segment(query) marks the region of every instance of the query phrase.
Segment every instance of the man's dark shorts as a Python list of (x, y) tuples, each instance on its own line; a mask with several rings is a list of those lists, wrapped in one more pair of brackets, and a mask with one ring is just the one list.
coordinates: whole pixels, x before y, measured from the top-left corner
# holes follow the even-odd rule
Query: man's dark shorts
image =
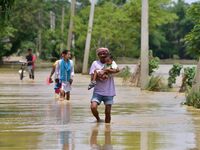
[(99, 106), (99, 103), (100, 105), (102, 101), (103, 101), (105, 105), (110, 105), (108, 104), (112, 105), (113, 104), (113, 100), (114, 96), (105, 96), (95, 93), (93, 93), (93, 95), (91, 99), (91, 102), (97, 102)]

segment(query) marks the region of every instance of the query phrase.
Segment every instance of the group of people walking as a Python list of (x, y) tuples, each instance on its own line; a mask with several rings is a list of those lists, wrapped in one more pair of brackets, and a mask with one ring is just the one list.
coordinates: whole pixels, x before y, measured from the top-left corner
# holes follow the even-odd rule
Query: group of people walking
[[(98, 60), (93, 61), (92, 65), (91, 65), (89, 73), (91, 77), (91, 81), (89, 85), (88, 86), (88, 90), (92, 89), (93, 87), (93, 93), (91, 99), (91, 103), (90, 105), (91, 111), (97, 122), (101, 122), (102, 120), (100, 118), (98, 110), (98, 106), (103, 102), (105, 106), (105, 123), (110, 123), (111, 119), (111, 110), (114, 96), (116, 95), (113, 74), (118, 73), (119, 69), (108, 49), (109, 48), (98, 48), (96, 51), (97, 57), (98, 55)], [(63, 101), (64, 100), (70, 101), (70, 93), (74, 75), (74, 65), (72, 60), (71, 59), (71, 52), (68, 50), (64, 50), (61, 54), (61, 58), (54, 63), (48, 80), (51, 84), (53, 81), (52, 77), (54, 74), (54, 86), (55, 94), (59, 95), (59, 100)]]

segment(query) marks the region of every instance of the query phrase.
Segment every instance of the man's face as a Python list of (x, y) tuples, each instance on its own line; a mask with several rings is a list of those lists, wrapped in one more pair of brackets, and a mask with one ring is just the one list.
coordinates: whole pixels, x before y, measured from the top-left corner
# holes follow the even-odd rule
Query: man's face
[(28, 54), (31, 55), (32, 53), (32, 51), (28, 51)]
[(101, 62), (105, 63), (105, 59), (108, 54), (108, 52), (106, 51), (102, 51), (98, 53), (98, 56)]

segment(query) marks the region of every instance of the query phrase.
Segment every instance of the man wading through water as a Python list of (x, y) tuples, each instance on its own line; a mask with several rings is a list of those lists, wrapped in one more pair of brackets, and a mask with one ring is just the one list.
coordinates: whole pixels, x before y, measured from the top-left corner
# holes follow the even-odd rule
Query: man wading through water
[[(110, 123), (111, 119), (111, 108), (113, 103), (113, 99), (116, 94), (115, 92), (115, 88), (113, 76), (112, 74), (115, 73), (119, 72), (118, 66), (117, 69), (111, 69), (105, 70), (105, 74), (106, 73), (110, 74), (108, 78), (104, 80), (99, 77), (101, 76), (97, 76), (96, 84), (94, 88), (93, 93), (91, 100), (91, 109), (92, 113), (97, 120), (97, 122), (100, 122), (101, 120), (99, 116), (98, 109), (98, 105), (100, 105), (102, 101), (104, 102), (105, 106), (105, 123)], [(105, 59), (109, 54), (109, 50), (106, 48), (98, 48), (96, 52), (99, 58), (99, 60), (94, 61), (91, 65), (89, 74), (91, 75), (91, 81), (92, 81), (94, 74), (95, 70), (103, 69), (105, 64)], [(115, 63), (114, 61), (113, 63)]]

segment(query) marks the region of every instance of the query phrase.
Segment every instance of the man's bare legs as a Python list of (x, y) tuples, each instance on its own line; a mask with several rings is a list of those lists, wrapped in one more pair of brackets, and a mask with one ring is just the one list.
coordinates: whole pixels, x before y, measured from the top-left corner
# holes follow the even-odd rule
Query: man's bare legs
[(97, 102), (91, 102), (91, 108), (90, 106), (91, 110), (91, 111), (93, 115), (97, 120), (97, 122), (100, 122), (100, 117), (99, 116), (98, 109), (97, 111), (98, 106)]
[(109, 105), (105, 105), (105, 123), (110, 123), (111, 119), (111, 109), (112, 105), (110, 103)]
[(70, 98), (70, 92), (66, 92), (66, 100), (68, 100), (69, 102)]
[[(97, 111), (98, 106), (97, 102), (91, 102), (91, 110), (93, 115), (97, 120), (97, 122), (100, 122), (101, 120), (99, 116), (99, 114), (98, 109)], [(105, 105), (105, 123), (110, 123), (111, 119), (111, 109), (112, 105), (108, 104), (110, 105)]]

